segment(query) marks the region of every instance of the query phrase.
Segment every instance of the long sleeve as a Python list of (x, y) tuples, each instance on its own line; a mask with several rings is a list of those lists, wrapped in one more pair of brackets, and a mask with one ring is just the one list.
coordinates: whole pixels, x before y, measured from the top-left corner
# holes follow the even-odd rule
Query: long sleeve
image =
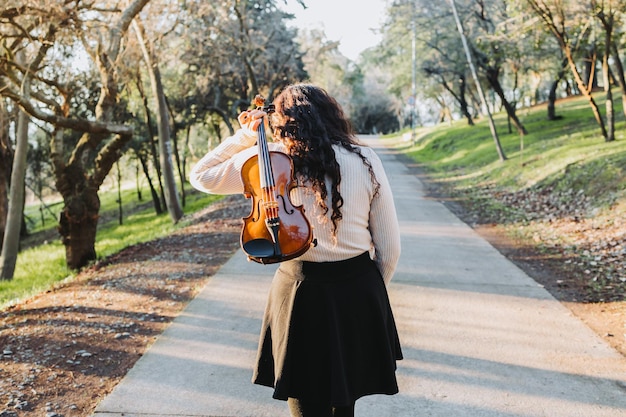
[(397, 266), (401, 251), (400, 232), (393, 197), (387, 176), (378, 157), (370, 159), (372, 163), (378, 181), (380, 185), (379, 191), (374, 197), (371, 204), (369, 226), (374, 246), (374, 259), (381, 273), (386, 284), (390, 282)]
[(218, 146), (207, 154), (195, 164), (190, 173), (189, 180), (193, 187), (203, 192), (215, 194), (237, 194), (243, 192), (243, 183), (241, 177), (241, 169), (244, 163), (258, 151), (253, 146), (256, 142), (257, 138), (240, 128), (233, 136), (227, 138)]

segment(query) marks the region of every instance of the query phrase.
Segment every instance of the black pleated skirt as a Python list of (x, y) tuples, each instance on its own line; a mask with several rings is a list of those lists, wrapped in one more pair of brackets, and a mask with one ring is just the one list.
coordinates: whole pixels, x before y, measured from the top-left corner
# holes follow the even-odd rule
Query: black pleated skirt
[(286, 400), (290, 397), (338, 406), (350, 405), (363, 396), (373, 394), (394, 394), (398, 392), (396, 377), (396, 361), (403, 359), (397, 331), (384, 282), (374, 262), (365, 254), (344, 261), (321, 263), (290, 261), (282, 263), (274, 276), (261, 331), (257, 361), (253, 377), (253, 383), (274, 388), (273, 398)]

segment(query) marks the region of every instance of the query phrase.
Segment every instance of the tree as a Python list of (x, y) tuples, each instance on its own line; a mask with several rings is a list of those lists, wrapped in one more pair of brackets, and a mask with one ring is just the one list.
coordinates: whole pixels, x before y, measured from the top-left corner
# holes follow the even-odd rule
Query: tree
[[(617, 10), (614, 8), (620, 1), (603, 1), (591, 0), (591, 6), (595, 17), (599, 20), (604, 31), (604, 49), (602, 59), (602, 64), (603, 84), (606, 97), (605, 103), (607, 130), (605, 140), (608, 142), (615, 140), (615, 119), (610, 70), (609, 65), (609, 60), (612, 55), (614, 42), (613, 40), (618, 19)], [(624, 79), (623, 69), (619, 68), (622, 64), (619, 61), (618, 71), (622, 73), (619, 79), (622, 86)], [(619, 60), (619, 55), (615, 57)]]
[[(413, 110), (417, 108), (417, 103), (425, 102), (441, 93), (434, 89), (424, 88), (424, 80), (420, 78), (413, 82), (413, 68), (421, 65), (413, 60), (413, 33), (408, 31), (415, 26), (420, 27), (418, 40), (415, 44), (415, 54), (416, 58), (430, 56), (427, 44), (427, 40), (432, 32), (420, 29), (427, 26), (422, 24), (422, 19), (426, 20), (425, 14), (429, 14), (431, 18), (439, 15), (440, 3), (431, 3), (432, 7), (421, 0), (409, 1), (399, 0), (391, 3), (387, 10), (387, 18), (381, 30), (383, 36), (380, 44), (371, 53), (371, 60), (375, 62), (389, 74), (390, 78), (388, 90), (402, 104), (400, 118), (403, 124), (409, 124), (413, 127), (417, 124), (415, 120), (417, 116)], [(413, 94), (413, 84), (421, 83), (420, 88), (416, 88), (416, 95)], [(424, 15), (417, 13), (423, 11)]]
[(571, 3), (563, 4), (561, 1), (525, 0), (530, 7), (541, 19), (545, 28), (554, 36), (563, 52), (575, 81), (579, 90), (587, 99), (591, 108), (602, 135), (606, 141), (609, 137), (604, 120), (592, 95), (590, 86), (585, 82), (582, 75), (576, 65), (572, 38), (574, 38), (571, 33), (572, 29), (571, 25), (575, 19), (587, 20), (589, 16), (585, 9), (584, 5)]
[[(470, 46), (475, 57), (477, 66), (481, 69), (488, 83), (497, 95), (509, 118), (513, 123), (520, 135), (524, 135), (528, 132), (516, 115), (516, 102), (508, 98), (501, 81), (502, 74), (504, 70), (505, 63), (515, 56), (516, 46), (515, 42), (510, 42), (508, 24), (509, 18), (506, 2), (500, 2), (488, 3), (483, 0), (473, 0), (474, 9), (468, 13), (476, 23), (469, 26), (475, 30), (470, 37), (472, 41)], [(517, 86), (513, 85), (510, 91), (515, 92)]]
[(483, 104), (487, 113), (491, 132), (500, 161), (506, 160), (506, 155), (505, 155), (498, 137), (494, 122), (487, 106), (485, 96), (479, 82), (478, 77), (476, 72), (468, 43), (455, 5), (455, 0), (450, 0), (450, 3), (461, 38), (467, 58), (468, 64), (470, 68)]
[[(471, 110), (468, 95), (470, 87), (467, 82), (468, 68), (462, 45), (458, 41), (458, 32), (449, 30), (456, 25), (445, 1), (438, 4), (432, 4), (429, 8), (422, 7), (414, 18), (418, 27), (426, 27), (430, 21), (436, 20), (442, 23), (432, 27), (428, 30), (418, 32), (417, 37), (418, 44), (423, 45), (421, 69), (425, 76), (440, 87), (431, 93), (441, 105), (446, 106), (446, 96), (450, 96), (457, 104), (459, 113), (466, 118), (469, 125), (474, 125), (474, 117)], [(442, 111), (443, 115), (447, 111)]]
[(165, 89), (179, 131), (186, 131), (189, 124), (203, 123), (209, 127), (209, 132), (220, 139), (224, 136), (222, 130), (234, 133), (233, 123), (240, 111), (249, 107), (252, 99), (258, 92), (270, 99), (287, 84), (306, 79), (306, 73), (303, 68), (302, 55), (295, 41), (297, 30), (286, 27), (285, 21), (290, 17), (277, 8), (275, 0), (252, 1), (248, 0), (230, 0), (222, 2), (207, 2), (196, 0), (186, 2), (181, 11), (181, 24), (176, 27), (169, 36), (177, 38), (171, 43), (177, 47), (172, 52), (177, 58), (175, 67), (165, 64), (163, 68)]
[[(115, 68), (123, 50), (123, 41), (132, 20), (150, 0), (132, 0), (123, 11), (105, 4), (84, 4), (80, 1), (52, 2), (48, 4), (33, 0), (20, 2), (18, 7), (13, 1), (0, 8), (0, 20), (5, 49), (0, 66), (0, 78), (1, 94), (11, 99), (31, 116), (52, 126), (53, 134), (51, 152), (57, 189), (63, 198), (64, 206), (59, 222), (59, 231), (66, 249), (67, 266), (73, 269), (80, 268), (96, 258), (95, 241), (100, 204), (98, 192), (100, 186), (132, 136), (133, 126), (116, 123), (116, 119), (122, 112), (123, 101), (119, 100), (120, 82)], [(76, 64), (70, 59), (79, 48), (87, 51), (99, 76), (100, 94), (94, 108), (87, 107), (86, 103), (74, 101), (86, 88), (88, 80), (67, 67)], [(12, 58), (21, 48), (37, 49), (43, 57), (41, 65), (25, 68)], [(20, 93), (18, 83), (23, 74), (30, 74), (33, 84), (33, 92), (29, 98)], [(71, 132), (82, 133), (76, 142)]]
[(174, 222), (178, 222), (183, 215), (183, 211), (178, 196), (172, 163), (171, 145), (169, 115), (159, 69), (159, 66), (153, 44), (150, 40), (145, 38), (144, 31), (141, 25), (135, 19), (133, 26), (141, 48), (150, 78), (156, 108), (160, 162), (161, 169), (164, 175), (166, 204), (170, 216)]
[[(617, 30), (612, 38), (611, 46), (611, 54), (615, 67), (615, 71), (616, 79), (620, 87), (622, 98), (622, 106), (624, 115), (626, 116), (626, 78), (619, 48), (620, 40), (624, 32)], [(615, 15), (618, 21), (616, 25), (618, 28), (622, 26), (622, 16), (625, 7), (621, 5), (620, 9), (621, 13)]]
[[(451, 55), (459, 53), (458, 48), (444, 50), (438, 55), (424, 61), (422, 65), (422, 70), (427, 77), (436, 81), (456, 102), (459, 107), (459, 111), (463, 117), (465, 117), (469, 125), (474, 125), (474, 119), (471, 113), (467, 95), (468, 87), (465, 70), (466, 65), (459, 65), (463, 62), (460, 57)], [(439, 48), (433, 47), (434, 51)]]
[(347, 114), (351, 114), (351, 110), (353, 95), (353, 88), (349, 83), (351, 70), (356, 71), (354, 64), (341, 54), (338, 48), (340, 42), (327, 39), (326, 35), (321, 29), (299, 30), (297, 41), (301, 48), (303, 65), (308, 78), (317, 85), (332, 93)]
[(397, 115), (397, 103), (390, 94), (385, 91), (388, 84), (388, 75), (373, 63), (369, 61), (365, 52), (362, 57), (358, 66), (346, 72), (345, 85), (352, 88), (352, 98), (350, 102), (349, 113), (354, 128), (358, 133), (369, 134), (390, 133), (399, 129), (399, 121)]
[[(415, 36), (416, 59), (415, 66), (421, 70), (416, 76), (418, 108), (427, 109), (438, 106), (442, 109), (433, 111), (434, 115), (449, 114), (460, 114), (471, 125), (481, 106), (475, 98), (476, 90), (467, 80), (470, 74), (463, 46), (459, 39), (459, 33), (455, 30), (456, 24), (448, 2), (432, 2), (424, 0), (399, 1), (392, 2), (388, 10), (388, 17), (383, 29), (383, 40), (377, 51), (379, 64), (385, 67), (387, 73), (391, 74), (390, 91), (404, 103), (415, 101), (409, 94), (412, 89), (412, 45), (411, 38)], [(418, 28), (414, 34), (408, 31), (412, 27)], [(454, 102), (456, 109), (448, 109)], [(405, 105), (406, 110), (411, 110)]]

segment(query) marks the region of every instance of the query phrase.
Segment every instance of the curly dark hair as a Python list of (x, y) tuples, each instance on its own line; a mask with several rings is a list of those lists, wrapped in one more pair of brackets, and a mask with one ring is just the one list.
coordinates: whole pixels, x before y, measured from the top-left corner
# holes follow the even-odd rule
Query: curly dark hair
[(368, 168), (377, 194), (379, 185), (370, 162), (361, 152), (351, 126), (338, 102), (323, 89), (309, 84), (295, 84), (285, 88), (274, 100), (275, 110), (271, 119), (275, 138), (285, 144), (288, 153), (292, 158), (296, 175), (310, 182), (317, 195), (317, 201), (325, 215), (329, 210), (326, 201), (328, 194), (325, 178), (330, 179), (331, 190), (333, 234), (336, 234), (338, 222), (342, 219), (341, 208), (343, 204), (343, 199), (339, 191), (339, 185), (341, 181), (341, 173), (332, 145), (338, 145), (351, 152), (357, 154)]

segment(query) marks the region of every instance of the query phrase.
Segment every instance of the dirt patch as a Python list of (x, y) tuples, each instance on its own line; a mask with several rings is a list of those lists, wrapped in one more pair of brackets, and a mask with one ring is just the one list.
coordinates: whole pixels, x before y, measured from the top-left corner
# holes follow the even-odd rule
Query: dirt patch
[(57, 417), (62, 416), (89, 416), (99, 402), (114, 388), (146, 350), (214, 274), (237, 250), (242, 217), (250, 210), (244, 198), (239, 196), (228, 198), (184, 220), (190, 224), (168, 237), (130, 247), (82, 272), (74, 279), (54, 289), (11, 307), (0, 313), (0, 417), (33, 416)]

